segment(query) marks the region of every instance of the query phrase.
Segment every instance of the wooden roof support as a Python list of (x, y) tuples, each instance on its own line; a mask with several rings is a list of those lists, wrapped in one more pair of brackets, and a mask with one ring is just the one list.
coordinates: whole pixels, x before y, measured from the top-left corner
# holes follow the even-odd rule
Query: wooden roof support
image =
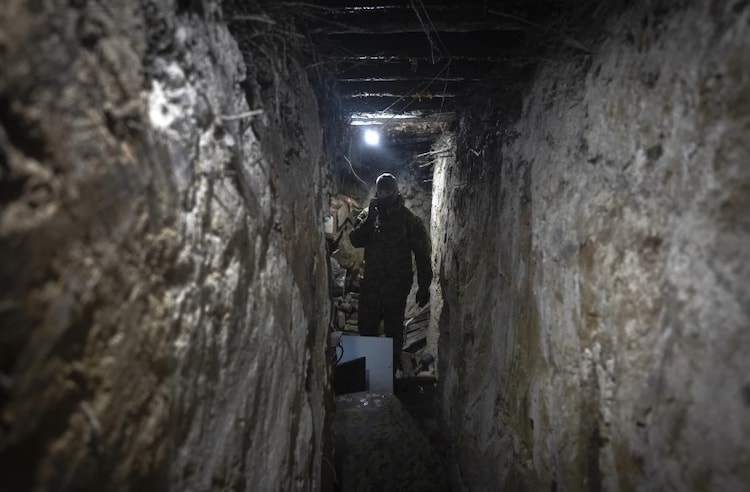
[[(411, 0), (317, 0), (313, 3), (317, 8), (324, 9), (357, 11), (358, 10), (367, 10), (371, 11), (395, 9), (411, 8)], [(527, 5), (527, 0), (489, 0), (479, 1), (475, 0), (462, 3), (455, 0), (421, 0), (421, 4), (429, 11), (454, 8), (459, 4), (463, 8), (486, 8), (490, 7), (499, 8), (522, 7)], [(304, 5), (305, 1), (297, 2), (281, 0), (276, 4)]]
[(490, 72), (501, 69), (512, 70), (528, 66), (536, 60), (520, 57), (500, 57), (492, 61), (442, 60), (436, 64), (425, 60), (374, 61), (347, 61), (339, 63), (335, 75), (341, 82), (370, 81), (402, 81), (433, 80), (437, 82), (444, 81), (473, 81), (478, 80)]
[[(412, 9), (403, 9), (383, 12), (357, 11), (329, 16), (321, 16), (319, 21), (309, 31), (314, 34), (362, 34), (425, 33), (425, 20), (420, 20)], [(430, 14), (430, 22), (427, 27), (430, 31), (447, 32), (504, 31), (517, 31), (528, 27), (518, 21), (510, 19), (495, 19), (484, 10), (472, 10), (462, 6), (453, 8), (441, 10)]]
[(481, 60), (490, 60), (494, 57), (510, 57), (516, 52), (523, 41), (523, 35), (516, 31), (478, 31), (467, 33), (440, 33), (438, 37), (428, 38), (425, 33), (396, 33), (385, 36), (374, 34), (342, 34), (329, 36), (329, 41), (333, 46), (326, 55), (342, 59), (359, 59), (371, 57), (386, 59), (422, 59), (435, 60), (443, 58), (451, 58)]
[(362, 94), (373, 93), (404, 95), (421, 94), (422, 96), (439, 95), (444, 95), (453, 96), (460, 92), (466, 87), (466, 83), (441, 81), (434, 81), (428, 79), (416, 81), (371, 81), (339, 82), (339, 92), (342, 97), (361, 97)]
[(449, 111), (452, 99), (445, 99), (441, 97), (423, 98), (385, 96), (383, 97), (349, 98), (342, 100), (342, 110), (348, 113), (360, 112), (367, 113), (374, 113), (386, 111), (390, 113), (397, 114), (409, 111), (426, 111), (433, 112), (442, 110)]

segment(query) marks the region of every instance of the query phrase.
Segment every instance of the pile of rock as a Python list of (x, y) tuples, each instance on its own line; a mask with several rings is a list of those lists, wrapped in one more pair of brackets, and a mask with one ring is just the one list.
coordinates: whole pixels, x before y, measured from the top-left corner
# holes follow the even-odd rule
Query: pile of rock
[(429, 325), (430, 313), (429, 305), (427, 305), (417, 314), (405, 321), (404, 334), (404, 342), (401, 360), (401, 366), (403, 370), (403, 375), (407, 377), (418, 376), (423, 377), (430, 376), (434, 376), (435, 371), (434, 364), (434, 356), (427, 351), (427, 334)]
[(340, 196), (331, 201), (331, 216), (333, 220), (332, 230), (328, 235), (332, 251), (330, 255), (331, 270), (333, 283), (331, 292), (334, 309), (332, 323), (335, 330), (358, 333), (357, 319), (358, 315), (359, 282), (360, 268), (363, 258), (363, 250), (352, 247), (348, 237), (353, 223), (360, 209), (350, 197)]
[(359, 292), (348, 292), (344, 294), (333, 298), (335, 312), (334, 321), (335, 330), (358, 333), (358, 328), (357, 321)]

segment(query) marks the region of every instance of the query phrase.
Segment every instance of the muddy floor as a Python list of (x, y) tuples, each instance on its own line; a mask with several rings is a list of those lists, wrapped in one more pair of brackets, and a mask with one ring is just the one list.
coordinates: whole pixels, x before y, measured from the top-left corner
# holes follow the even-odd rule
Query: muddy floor
[(449, 451), (448, 443), (442, 436), (437, 418), (434, 380), (414, 378), (396, 380), (394, 394), (386, 393), (362, 392), (337, 396), (335, 424), (337, 491), (449, 491), (450, 487), (446, 473), (445, 461)]

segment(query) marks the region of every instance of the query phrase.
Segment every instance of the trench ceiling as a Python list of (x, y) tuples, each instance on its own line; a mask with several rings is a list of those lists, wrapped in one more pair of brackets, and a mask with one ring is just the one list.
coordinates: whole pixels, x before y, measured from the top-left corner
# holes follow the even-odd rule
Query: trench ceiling
[(424, 0), (320, 0), (315, 2), (314, 20), (308, 20), (305, 26), (322, 63), (335, 79), (341, 101), (341, 109), (354, 125), (378, 125), (396, 138), (416, 139), (429, 137), (454, 120), (457, 109), (469, 99), (481, 98), (488, 89), (481, 81), (491, 78), (498, 84), (511, 84), (524, 78), (535, 60), (530, 50), (539, 30), (550, 23), (558, 10), (554, 0), (494, 0), (490, 1)]

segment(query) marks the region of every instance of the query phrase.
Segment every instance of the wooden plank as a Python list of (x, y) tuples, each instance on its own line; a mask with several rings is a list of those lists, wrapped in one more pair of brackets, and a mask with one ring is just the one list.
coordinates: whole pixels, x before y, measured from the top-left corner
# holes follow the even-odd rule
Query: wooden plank
[(440, 97), (426, 98), (412, 98), (408, 97), (404, 98), (391, 96), (384, 96), (382, 97), (375, 97), (353, 98), (342, 99), (342, 110), (347, 113), (358, 112), (374, 113), (378, 112), (387, 111), (393, 114), (399, 114), (408, 111), (438, 111), (442, 107), (445, 111), (449, 111), (452, 106), (451, 101), (454, 99), (445, 99)]
[(443, 9), (426, 15), (410, 8), (385, 11), (356, 11), (319, 17), (315, 24), (310, 29), (311, 34), (340, 34), (361, 33), (386, 34), (412, 32), (423, 32), (427, 30), (443, 32), (500, 31), (516, 31), (528, 27), (518, 20), (497, 18), (487, 13), (486, 8), (473, 9), (457, 5), (449, 9)]
[[(327, 9), (339, 11), (358, 11), (363, 10), (376, 11), (411, 8), (411, 0), (317, 0), (313, 2), (275, 1), (275, 5), (287, 5), (299, 8), (312, 7), (323, 10)], [(458, 6), (469, 9), (485, 9), (489, 8), (500, 9), (506, 9), (524, 7), (528, 5), (528, 0), (492, 0), (459, 2), (459, 0), (422, 0), (417, 4), (431, 12), (443, 9), (454, 9)]]
[[(322, 9), (359, 11), (357, 10), (382, 10), (411, 8), (411, 0), (316, 0), (313, 2), (297, 2), (281, 1), (276, 3), (280, 5), (286, 4), (291, 5), (298, 5), (303, 7), (306, 5), (313, 5), (317, 8)], [(450, 8), (456, 5), (456, 0), (422, 0), (422, 4), (429, 10), (431, 9)], [(483, 2), (466, 2), (466, 6), (482, 6)]]
[(469, 33), (440, 33), (439, 37), (431, 36), (430, 38), (424, 33), (398, 33), (386, 35), (368, 34), (341, 34), (329, 36), (329, 43), (321, 46), (322, 55), (340, 59), (378, 59), (387, 60), (410, 59), (436, 60), (454, 58), (473, 60), (490, 60), (494, 57), (510, 57), (519, 50), (523, 41), (522, 31), (478, 31)]
[(416, 111), (402, 113), (402, 116), (406, 115), (409, 119), (394, 119), (394, 113), (389, 113), (385, 114), (379, 113), (357, 112), (352, 112), (348, 114), (352, 121), (359, 125), (365, 126), (370, 125), (391, 125), (395, 124), (402, 125), (409, 130), (404, 130), (404, 133), (411, 133), (414, 128), (425, 127), (431, 127), (431, 125), (448, 123), (455, 118), (455, 113), (445, 110), (437, 113), (433, 108), (432, 110)]
[(362, 97), (363, 94), (372, 94), (370, 93), (405, 95), (406, 94), (419, 94), (423, 96), (436, 95), (436, 94), (453, 96), (459, 93), (466, 88), (467, 82), (455, 82), (423, 80), (419, 81), (408, 81), (361, 81), (339, 82), (339, 94), (343, 97)]
[(372, 60), (339, 62), (338, 67), (334, 72), (337, 78), (342, 82), (371, 81), (414, 81), (423, 80), (448, 81), (475, 81), (481, 79), (489, 72), (500, 69), (506, 69), (510, 71), (527, 66), (536, 60), (522, 57), (504, 57), (491, 61), (477, 61), (455, 60), (432, 63), (428, 61), (409, 60), (381, 61)]

